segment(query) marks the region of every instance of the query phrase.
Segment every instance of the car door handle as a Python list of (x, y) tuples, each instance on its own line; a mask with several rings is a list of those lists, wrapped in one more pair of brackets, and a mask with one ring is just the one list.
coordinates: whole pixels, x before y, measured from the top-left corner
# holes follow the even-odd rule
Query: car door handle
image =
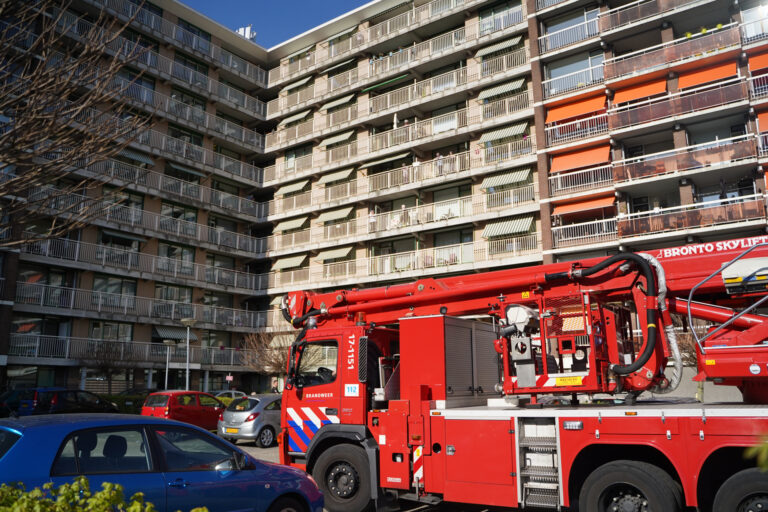
[(180, 488), (184, 488), (188, 486), (189, 484), (190, 483), (182, 479), (176, 479), (175, 481), (167, 483), (169, 487)]
[(337, 415), (338, 413), (338, 409), (336, 408), (326, 408), (325, 413), (327, 415)]

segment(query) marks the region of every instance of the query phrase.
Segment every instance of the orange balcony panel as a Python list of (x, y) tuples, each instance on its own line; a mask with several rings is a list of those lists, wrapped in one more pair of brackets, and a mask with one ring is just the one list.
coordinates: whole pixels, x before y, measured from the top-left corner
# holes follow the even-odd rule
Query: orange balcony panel
[(768, 68), (768, 52), (761, 53), (749, 56), (748, 63), (749, 61), (749, 68), (751, 72), (757, 71)]
[(630, 87), (624, 88), (616, 91), (612, 103), (615, 105), (644, 98), (648, 98), (666, 92), (667, 88), (667, 83), (666, 79), (657, 80)]
[(738, 75), (738, 67), (736, 62), (732, 61), (711, 66), (704, 68), (686, 72), (680, 74), (678, 81), (678, 89), (684, 89), (736, 76)]
[(558, 205), (555, 205), (552, 214), (555, 215), (564, 215), (572, 213), (594, 210), (610, 207), (614, 205), (615, 198), (614, 195), (609, 195), (578, 202)]
[(578, 151), (556, 155), (553, 156), (550, 168), (550, 173), (555, 173), (575, 169), (596, 166), (610, 161), (610, 146), (607, 144), (593, 147)]
[(605, 109), (606, 98), (603, 94), (599, 96), (583, 99), (574, 103), (570, 103), (553, 107), (547, 110), (546, 125), (555, 122), (580, 116)]

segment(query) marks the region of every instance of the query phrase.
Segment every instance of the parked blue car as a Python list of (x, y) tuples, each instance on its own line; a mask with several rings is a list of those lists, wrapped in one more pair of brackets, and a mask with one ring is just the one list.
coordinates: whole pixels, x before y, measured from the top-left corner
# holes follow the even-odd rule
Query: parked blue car
[(225, 441), (195, 426), (162, 418), (97, 413), (84, 416), (71, 414), (36, 416), (0, 420), (0, 483), (22, 483), (27, 490), (51, 482), (57, 486), (82, 475), (88, 477), (92, 490), (99, 490), (103, 481), (123, 485), (127, 498), (139, 491), (144, 492), (146, 500), (154, 504), (158, 511), (186, 511), (204, 505), (210, 511), (323, 512), (323, 498), (314, 481), (305, 473), (297, 469), (257, 460)]

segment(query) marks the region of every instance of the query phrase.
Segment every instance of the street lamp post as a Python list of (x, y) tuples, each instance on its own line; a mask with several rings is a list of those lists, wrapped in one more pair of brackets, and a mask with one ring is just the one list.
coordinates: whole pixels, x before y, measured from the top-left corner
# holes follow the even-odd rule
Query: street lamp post
[(166, 339), (162, 341), (165, 346), (166, 344), (167, 350), (166, 366), (165, 373), (165, 389), (168, 390), (168, 376), (169, 372), (170, 354), (170, 350), (171, 346), (175, 346), (176, 342), (174, 340)]
[(186, 364), (185, 389), (188, 390), (190, 389), (189, 385), (190, 377), (190, 332), (191, 327), (195, 324), (195, 318), (182, 318), (181, 322), (186, 328)]

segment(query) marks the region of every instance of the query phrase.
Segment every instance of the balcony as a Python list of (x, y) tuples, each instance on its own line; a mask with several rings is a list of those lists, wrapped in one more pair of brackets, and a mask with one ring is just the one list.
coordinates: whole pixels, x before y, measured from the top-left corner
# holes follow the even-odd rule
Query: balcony
[(312, 64), (296, 65), (284, 60), (279, 67), (274, 68), (269, 71), (269, 85), (273, 86), (280, 81), (289, 79), (301, 71), (311, 69), (316, 62), (320, 66), (326, 66), (339, 57), (348, 55), (411, 30), (422, 24), (430, 22), (457, 11), (466, 9), (485, 0), (434, 0), (419, 6), (414, 6), (413, 9), (357, 32), (349, 39), (319, 48), (313, 53), (309, 60)]
[(740, 26), (742, 42), (745, 45), (756, 43), (768, 38), (768, 17), (755, 21), (744, 23)]
[(545, 99), (589, 88), (603, 82), (603, 65), (598, 65), (558, 77), (545, 80), (542, 83)]
[(640, 0), (611, 9), (600, 13), (599, 18), (599, 24), (600, 32), (603, 33), (623, 28), (629, 25), (641, 23), (649, 19), (660, 15), (682, 10), (688, 6), (700, 3), (700, 0)]
[(750, 98), (753, 100), (760, 100), (765, 99), (768, 95), (768, 75), (761, 75), (749, 79), (749, 86)]
[(564, 248), (585, 245), (590, 245), (614, 241), (618, 239), (617, 220), (614, 218), (560, 226), (552, 227), (553, 245), (554, 248)]
[(266, 87), (267, 74), (264, 69), (218, 46), (214, 45), (209, 41), (187, 31), (181, 27), (145, 9), (140, 9), (138, 5), (128, 0), (84, 0), (101, 9), (106, 8), (114, 11), (126, 21), (131, 18), (133, 23), (142, 25), (153, 34), (159, 32), (169, 41), (183, 45), (206, 57), (217, 66), (221, 66), (233, 73), (243, 75), (262, 87)]
[(559, 196), (566, 195), (613, 185), (613, 173), (610, 165), (598, 167), (571, 172), (564, 172), (552, 174), (548, 177), (549, 183), (549, 191), (552, 196)]
[(267, 274), (254, 274), (217, 267), (212, 267), (191, 262), (159, 257), (143, 253), (96, 244), (92, 244), (66, 239), (47, 239), (23, 244), (20, 249), (21, 254), (33, 259), (42, 258), (56, 260), (60, 266), (62, 260), (84, 271), (89, 264), (99, 271), (107, 269), (132, 275), (156, 276), (158, 281), (166, 278), (206, 288), (210, 286), (223, 287), (234, 293), (253, 294), (254, 292), (266, 290), (268, 283)]
[(676, 175), (682, 172), (693, 171), (702, 171), (719, 168), (736, 166), (745, 161), (756, 160), (757, 156), (757, 146), (754, 136), (747, 135), (700, 144), (678, 149), (656, 153), (614, 162), (613, 167), (614, 182), (620, 183), (629, 182), (668, 175)]
[[(95, 353), (101, 359), (108, 357), (117, 361), (129, 361), (141, 367), (143, 362), (148, 365), (164, 364), (169, 360), (175, 363), (185, 363), (187, 359), (186, 347), (169, 347), (161, 343), (81, 338), (35, 334), (10, 334), (8, 357), (29, 358), (36, 360), (51, 360), (68, 361), (73, 365), (80, 365), (84, 362), (94, 358)], [(247, 350), (218, 347), (204, 347), (189, 345), (189, 360), (191, 364), (229, 366), (236, 368), (247, 366)]]
[(19, 282), (16, 289), (15, 308), (26, 311), (33, 310), (38, 313), (45, 311), (71, 315), (75, 311), (82, 313), (89, 317), (108, 318), (112, 316), (122, 319), (151, 323), (158, 321), (168, 324), (179, 324), (182, 318), (195, 318), (200, 328), (244, 331), (266, 327), (266, 312), (242, 310), (205, 305), (168, 301), (129, 295), (124, 295), (72, 288)]
[(567, 1), (568, 0), (536, 0), (536, 11), (540, 11)]
[(563, 144), (583, 139), (594, 137), (608, 133), (608, 117), (606, 112), (598, 115), (567, 122), (549, 125), (545, 125), (546, 140), (547, 146), (551, 146), (559, 144)]
[(538, 41), (540, 54), (542, 54), (571, 46), (587, 40), (594, 37), (598, 36), (598, 19), (591, 19), (569, 27), (540, 36)]
[(621, 237), (643, 236), (652, 234), (700, 228), (710, 228), (721, 225), (765, 219), (765, 204), (764, 197), (760, 194), (679, 206), (644, 212), (632, 213), (618, 220), (618, 232)]
[[(746, 81), (737, 78), (660, 97), (631, 103), (609, 110), (608, 124), (611, 130), (619, 130), (627, 128), (633, 128), (646, 123), (665, 120), (673, 123), (677, 116), (691, 114), (748, 100), (748, 87)], [(756, 82), (753, 78), (753, 90)], [(764, 82), (768, 85), (768, 79)], [(764, 92), (768, 95), (768, 89)]]
[[(205, 74), (198, 72), (156, 52), (144, 48), (136, 49), (135, 45), (121, 36), (115, 36), (109, 40), (105, 48), (115, 54), (124, 58), (133, 66), (144, 67), (149, 70), (174, 79), (184, 84), (204, 91), (207, 96), (216, 96), (222, 100), (246, 111), (251, 115), (264, 117), (266, 113), (266, 104), (262, 101), (248, 95), (230, 86), (210, 78)], [(67, 35), (76, 38), (86, 35), (93, 29), (93, 24), (68, 12), (62, 15), (58, 22), (59, 30), (66, 31)]]
[(604, 65), (605, 79), (609, 80), (645, 74), (687, 61), (697, 60), (732, 50), (737, 49), (740, 44), (739, 28), (734, 22), (719, 29), (712, 29), (704, 33), (697, 33), (671, 41), (625, 54), (605, 61)]

